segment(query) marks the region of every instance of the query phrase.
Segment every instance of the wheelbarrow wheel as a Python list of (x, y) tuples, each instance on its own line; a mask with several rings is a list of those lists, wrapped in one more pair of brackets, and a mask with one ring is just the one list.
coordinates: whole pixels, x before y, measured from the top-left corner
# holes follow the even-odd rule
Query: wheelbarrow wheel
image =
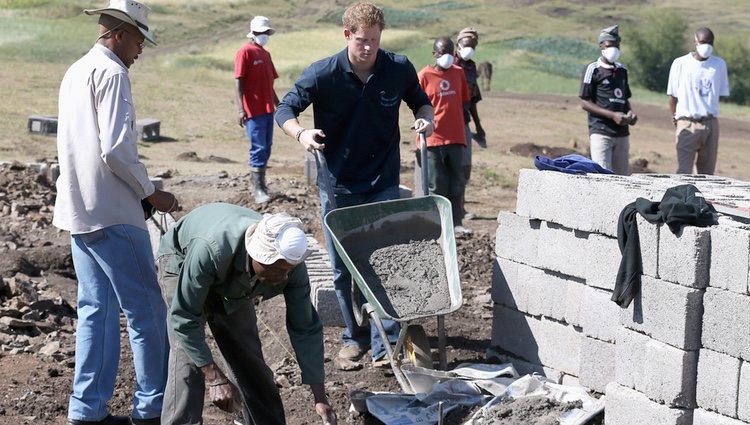
[(419, 325), (410, 325), (407, 329), (407, 333), (405, 343), (405, 349), (407, 358), (413, 365), (425, 368), (432, 369), (433, 365), (429, 342), (423, 327)]

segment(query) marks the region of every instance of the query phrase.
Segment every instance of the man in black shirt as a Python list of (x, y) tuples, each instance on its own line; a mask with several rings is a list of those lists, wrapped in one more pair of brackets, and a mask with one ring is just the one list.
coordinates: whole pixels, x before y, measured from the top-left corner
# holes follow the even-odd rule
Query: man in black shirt
[(579, 94), (582, 109), (588, 113), (591, 159), (617, 174), (625, 175), (629, 174), (629, 125), (634, 125), (638, 117), (632, 110), (629, 100), (631, 93), (628, 82), (627, 69), (617, 61), (620, 55), (620, 42), (619, 29), (617, 25), (603, 29), (598, 38), (601, 55), (596, 61), (589, 64), (584, 70)]

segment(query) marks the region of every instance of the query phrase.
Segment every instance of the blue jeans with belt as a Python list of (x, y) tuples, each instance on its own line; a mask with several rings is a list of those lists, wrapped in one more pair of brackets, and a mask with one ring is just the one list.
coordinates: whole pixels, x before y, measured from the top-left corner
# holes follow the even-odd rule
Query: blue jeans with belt
[[(341, 258), (336, 251), (327, 228), (323, 226), (327, 249), (331, 260), (333, 271), (333, 282), (343, 318), (346, 328), (342, 336), (343, 345), (357, 345), (364, 348), (371, 346), (373, 360), (378, 360), (386, 355), (385, 347), (377, 329), (371, 320), (369, 329), (357, 325), (352, 308), (351, 290), (352, 286), (352, 277)], [(388, 200), (399, 199), (400, 195), (398, 185), (381, 191), (358, 194), (335, 194), (334, 196), (337, 207), (346, 207)], [(400, 329), (398, 323), (392, 320), (383, 320), (383, 325), (389, 340), (392, 345), (396, 343)], [(323, 220), (328, 212), (332, 210), (326, 191), (321, 188), (320, 197), (322, 216)]]
[(68, 417), (75, 420), (98, 421), (109, 415), (107, 403), (113, 395), (120, 357), (120, 309), (126, 318), (136, 377), (132, 417), (139, 419), (160, 417), (167, 374), (168, 345), (166, 323), (166, 307), (159, 288), (149, 234), (146, 230), (130, 225), (114, 225), (97, 231), (71, 236), (72, 257), (78, 281), (78, 320), (76, 334), (75, 369), (72, 395), (69, 400)]

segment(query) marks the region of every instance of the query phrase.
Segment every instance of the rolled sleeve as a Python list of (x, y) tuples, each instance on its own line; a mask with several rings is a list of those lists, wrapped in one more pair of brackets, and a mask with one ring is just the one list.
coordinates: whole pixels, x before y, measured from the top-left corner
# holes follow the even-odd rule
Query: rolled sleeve
[(277, 108), (275, 116), (276, 123), (281, 127), (287, 121), (291, 119), (296, 119), (307, 107), (313, 103), (316, 85), (316, 80), (315, 73), (312, 67), (307, 67), (303, 72), (301, 76), (294, 86), (282, 99)]
[(310, 289), (308, 273), (305, 265), (303, 262), (293, 270), (289, 277), (288, 283), (284, 291), (287, 315), (287, 330), (301, 370), (302, 384), (319, 384), (324, 382), (324, 365), (323, 328), (317, 313), (310, 300)]
[(134, 127), (136, 119), (132, 102), (130, 84), (126, 74), (119, 73), (108, 78), (105, 83), (101, 85), (96, 93), (97, 119), (102, 160), (113, 173), (127, 184), (141, 199), (151, 195), (154, 191), (154, 185), (150, 180), (145, 166), (139, 161)]

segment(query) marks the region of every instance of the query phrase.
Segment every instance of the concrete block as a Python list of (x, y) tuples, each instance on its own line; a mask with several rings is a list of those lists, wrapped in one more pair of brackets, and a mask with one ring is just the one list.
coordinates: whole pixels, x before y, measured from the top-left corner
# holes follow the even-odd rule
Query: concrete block
[(586, 249), (589, 233), (575, 230), (550, 222), (542, 222), (537, 242), (537, 261), (534, 265), (541, 269), (545, 269), (582, 279), (586, 278), (587, 260)]
[(528, 282), (527, 289), (527, 312), (532, 315), (537, 316), (543, 316), (561, 322), (565, 321), (567, 310), (566, 302), (570, 301), (580, 304), (581, 300), (572, 300), (567, 296), (569, 287), (576, 283), (575, 278), (569, 277), (545, 270), (541, 270), (526, 266), (519, 266), (519, 280)]
[(311, 289), (311, 300), (318, 313), (322, 324), (327, 327), (345, 327), (340, 307), (331, 281), (328, 285), (320, 284)]
[(160, 132), (160, 121), (152, 118), (147, 118), (143, 119), (136, 120), (136, 130), (138, 135), (141, 140), (148, 141), (155, 141), (161, 139)]
[(651, 199), (656, 196), (661, 196), (661, 190), (657, 190), (649, 181), (632, 177), (599, 174), (573, 175), (557, 172), (522, 169), (519, 174), (516, 211), (519, 215), (554, 222), (570, 228), (616, 237), (619, 214), (625, 206), (639, 197)]
[(731, 356), (750, 360), (750, 339), (747, 335), (750, 327), (750, 296), (742, 295), (725, 290), (708, 287), (706, 291), (703, 300), (704, 311), (703, 316), (703, 326), (702, 341), (705, 348), (727, 354)]
[(750, 265), (750, 229), (725, 226), (710, 227), (711, 243), (710, 286), (724, 289), (741, 294), (747, 294)]
[(58, 123), (58, 117), (56, 116), (30, 115), (28, 119), (27, 124), (28, 131), (32, 133), (37, 133), (47, 135), (56, 135), (57, 131)]
[(608, 342), (615, 342), (617, 329), (620, 327), (619, 316), (620, 307), (611, 300), (612, 293), (589, 287), (584, 290), (582, 314), (583, 318), (582, 326), (584, 335)]
[(693, 425), (745, 425), (748, 423), (725, 416), (712, 412), (707, 411), (703, 409), (695, 409), (693, 416)]
[(615, 380), (615, 345), (610, 343), (591, 338), (585, 337), (582, 340), (579, 371), (580, 370), (579, 378), (580, 384), (594, 391), (601, 393), (605, 392), (607, 384)]
[(634, 389), (641, 389), (645, 387), (644, 382), (645, 346), (652, 339), (645, 335), (622, 327), (617, 330), (615, 357), (615, 381), (624, 386)]
[(677, 235), (673, 234), (668, 227), (662, 227), (659, 237), (658, 274), (660, 279), (694, 288), (704, 288), (708, 285), (710, 260), (710, 229), (691, 226), (685, 226)]
[(740, 359), (706, 349), (701, 349), (699, 354), (696, 395), (696, 400), (699, 407), (717, 412), (730, 417), (737, 417), (737, 402), (739, 390), (740, 368), (742, 363)]
[(744, 360), (741, 365), (739, 386), (738, 393), (738, 398), (737, 415), (739, 419), (750, 423), (750, 363)]
[(698, 351), (687, 351), (676, 348), (655, 340), (650, 339), (644, 347), (643, 382), (642, 392), (652, 400), (665, 404), (671, 407), (694, 408), (696, 404), (695, 396), (697, 372)]
[(696, 350), (700, 348), (702, 305), (703, 291), (652, 278), (643, 275), (640, 296), (636, 297), (628, 308), (620, 310), (620, 322), (623, 326), (643, 333), (657, 340), (684, 350)]
[(537, 318), (529, 316), (515, 310), (496, 304), (493, 311), (493, 320), (491, 345), (531, 363), (547, 366), (579, 377), (581, 341), (582, 335), (571, 326), (543, 318)]
[(496, 258), (493, 264), (493, 268), (491, 288), (491, 298), (493, 302), (522, 311), (526, 310), (525, 298), (528, 293), (518, 287), (518, 271), (519, 263), (503, 258)]
[(580, 326), (581, 305), (583, 301), (583, 290), (584, 286), (581, 281), (570, 277), (542, 270), (505, 259), (499, 258), (494, 262), (493, 271), (493, 281), (491, 293), (494, 302), (533, 316), (543, 316), (575, 325)]
[(588, 287), (584, 284), (575, 280), (569, 280), (566, 294), (564, 322), (580, 328), (582, 327), (584, 313), (583, 308), (583, 303), (584, 295)]
[(585, 275), (585, 280), (587, 285), (612, 291), (615, 285), (616, 279), (622, 256), (618, 244), (617, 238), (596, 234), (590, 234), (585, 247), (585, 255), (587, 255)]
[(650, 223), (641, 216), (637, 215), (637, 226), (638, 226), (642, 260), (643, 274), (652, 277), (659, 278), (658, 270), (659, 256), (658, 258), (659, 248), (659, 242), (660, 236), (663, 226)]
[(667, 406), (650, 400), (643, 394), (615, 383), (609, 383), (606, 388), (605, 408), (607, 425), (649, 425), (653, 424), (666, 425), (691, 425), (693, 420), (693, 409), (671, 408)]
[(540, 232), (541, 222), (537, 220), (532, 220), (512, 213), (504, 212), (500, 212), (498, 216), (498, 227), (496, 233), (496, 239), (495, 250), (498, 257), (512, 260), (521, 263), (531, 265), (537, 265), (537, 242)]

